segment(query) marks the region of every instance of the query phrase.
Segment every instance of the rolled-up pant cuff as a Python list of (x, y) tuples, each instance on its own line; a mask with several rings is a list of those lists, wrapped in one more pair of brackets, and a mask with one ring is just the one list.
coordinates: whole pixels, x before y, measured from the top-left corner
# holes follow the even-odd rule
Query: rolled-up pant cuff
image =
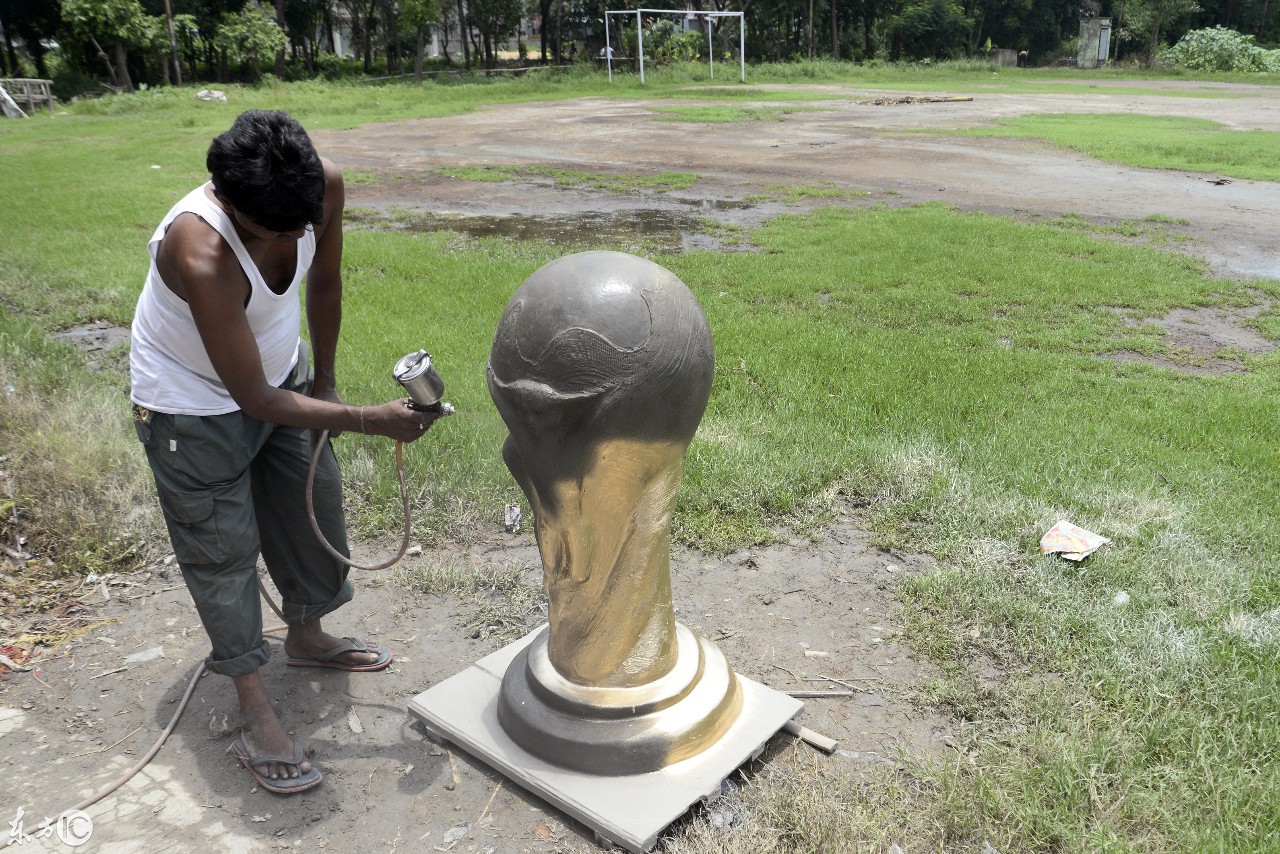
[(234, 678), (255, 672), (268, 662), (272, 654), (265, 638), (261, 638), (256, 646), (248, 652), (230, 659), (216, 660), (212, 655), (204, 661), (206, 668), (209, 672)]
[(329, 602), (317, 605), (292, 602), (286, 601), (282, 602), (281, 610), (287, 622), (298, 622), (305, 623), (320, 619), (353, 599), (354, 592), (353, 587), (349, 579), (344, 579), (338, 593)]

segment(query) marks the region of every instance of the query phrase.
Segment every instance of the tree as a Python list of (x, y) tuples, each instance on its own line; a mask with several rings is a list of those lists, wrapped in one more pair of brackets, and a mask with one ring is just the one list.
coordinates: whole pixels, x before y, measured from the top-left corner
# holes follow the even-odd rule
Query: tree
[(471, 22), (468, 16), (469, 5), (462, 0), (456, 0), (458, 16), (458, 27), (460, 40), (462, 43), (464, 58), (464, 68), (471, 69), (471, 57), (469, 45), (468, 32), (471, 28)]
[(414, 73), (417, 80), (422, 80), (425, 49), (425, 37), (427, 29), (440, 18), (442, 7), (440, 0), (400, 0), (400, 14), (405, 23), (414, 28), (416, 38), (415, 49), (415, 64)]
[[(91, 44), (99, 58), (106, 66), (114, 86), (131, 93), (134, 89), (128, 69), (128, 49), (150, 44), (153, 40), (154, 30), (157, 22), (146, 15), (138, 0), (63, 0), (62, 7), (63, 20), (73, 36)], [(103, 47), (103, 42), (114, 50), (114, 65)]]
[(899, 14), (894, 17), (891, 23), (891, 31), (898, 53), (917, 58), (944, 58), (954, 56), (962, 52), (966, 44), (970, 24), (960, 4), (954, 0), (908, 0)]
[[(273, 72), (278, 78), (283, 78), (285, 74), (285, 48), (287, 44), (287, 38), (281, 42), (280, 49), (275, 53)], [(275, 0), (275, 22), (282, 32), (286, 32), (286, 0)]]
[(330, 6), (329, 0), (285, 0), (285, 31), (296, 55), (300, 52), (309, 74), (314, 76), (317, 72), (316, 56), (317, 52), (316, 33), (320, 32), (325, 23), (326, 14)]
[(190, 79), (195, 80), (197, 76), (197, 65), (201, 50), (203, 46), (197, 19), (192, 14), (175, 14), (173, 24), (176, 38), (178, 42), (180, 55), (186, 60)]
[(486, 66), (491, 67), (496, 65), (498, 43), (517, 33), (524, 9), (521, 0), (470, 0), (469, 6), (470, 22), (479, 33)]
[(271, 14), (258, 7), (247, 6), (238, 15), (226, 15), (216, 37), (217, 45), (230, 56), (248, 67), (252, 76), (257, 77), (260, 62), (266, 58), (273, 58), (286, 44), (286, 34), (276, 23)]
[(1199, 6), (1196, 0), (1127, 0), (1125, 11), (1130, 27), (1144, 37), (1146, 41), (1144, 64), (1149, 67), (1153, 64), (1160, 42), (1161, 31), (1175, 23), (1180, 19), (1199, 10)]
[(45, 78), (49, 77), (45, 61), (46, 50), (42, 42), (54, 36), (60, 23), (59, 9), (55, 0), (5, 0), (0, 5), (0, 25), (4, 30), (9, 61), (13, 68), (13, 76), (20, 76), (17, 57), (11, 39), (15, 35), (21, 39), (30, 55), (38, 77)]

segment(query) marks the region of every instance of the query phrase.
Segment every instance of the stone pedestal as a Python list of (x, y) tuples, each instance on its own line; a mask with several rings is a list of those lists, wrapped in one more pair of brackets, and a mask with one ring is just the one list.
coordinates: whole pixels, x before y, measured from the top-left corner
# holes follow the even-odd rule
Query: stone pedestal
[[(546, 626), (482, 659), (465, 670), (411, 699), (409, 710), (433, 736), (452, 743), (592, 830), (598, 836), (635, 854), (652, 850), (661, 831), (695, 804), (718, 793), (722, 781), (761, 751), (768, 740), (804, 708), (802, 702), (739, 675), (731, 676), (738, 687), (738, 712), (711, 745), (692, 756), (647, 773), (605, 774), (576, 770), (535, 755), (514, 742), (499, 719), (502, 684), (509, 671), (521, 673), (546, 631)], [(596, 733), (607, 733), (627, 716), (610, 723), (578, 718), (577, 735), (570, 735), (570, 752), (597, 740)], [(680, 639), (690, 637), (697, 646), (706, 643), (681, 626)], [(538, 751), (553, 757), (553, 748)], [(525, 662), (512, 669), (518, 658)], [(634, 719), (645, 725), (642, 715)], [(686, 718), (677, 713), (675, 722)]]

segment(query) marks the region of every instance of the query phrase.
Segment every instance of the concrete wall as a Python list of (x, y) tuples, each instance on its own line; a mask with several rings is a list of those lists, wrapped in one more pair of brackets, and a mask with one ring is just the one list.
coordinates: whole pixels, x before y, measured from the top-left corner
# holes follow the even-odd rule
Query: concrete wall
[(1091, 69), (1106, 65), (1112, 31), (1110, 18), (1086, 18), (1080, 20), (1080, 31), (1077, 64), (1078, 68)]

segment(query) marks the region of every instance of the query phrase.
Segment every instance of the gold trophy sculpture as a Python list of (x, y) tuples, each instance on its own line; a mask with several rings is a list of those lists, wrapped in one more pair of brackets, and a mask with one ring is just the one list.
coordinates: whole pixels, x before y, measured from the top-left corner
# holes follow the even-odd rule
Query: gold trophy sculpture
[(588, 252), (557, 259), (534, 273), (513, 294), (497, 328), (487, 370), (490, 393), (509, 431), (502, 454), (532, 508), (549, 604), (549, 624), (413, 699), (409, 709), (435, 734), (462, 746), (594, 829), (598, 835), (635, 852), (650, 850), (661, 830), (696, 801), (706, 797), (800, 710), (801, 702), (736, 675), (717, 647), (674, 620), (668, 535), (685, 453), (708, 403), (715, 360), (708, 321), (695, 297), (675, 275), (657, 264), (619, 252)]
[(507, 669), (500, 694), (499, 719), (511, 738), (531, 753), (563, 766), (601, 775), (650, 772), (700, 752), (726, 731), (742, 707), (737, 677), (717, 648), (674, 621), (669, 561), (669, 529), (686, 450), (706, 408), (715, 362), (709, 325), (698, 302), (678, 278), (659, 265), (623, 253), (597, 252), (567, 256), (536, 271), (513, 295), (497, 329), (488, 367), (488, 389), (509, 430), (502, 455), (532, 507), (549, 603), (549, 624)]

